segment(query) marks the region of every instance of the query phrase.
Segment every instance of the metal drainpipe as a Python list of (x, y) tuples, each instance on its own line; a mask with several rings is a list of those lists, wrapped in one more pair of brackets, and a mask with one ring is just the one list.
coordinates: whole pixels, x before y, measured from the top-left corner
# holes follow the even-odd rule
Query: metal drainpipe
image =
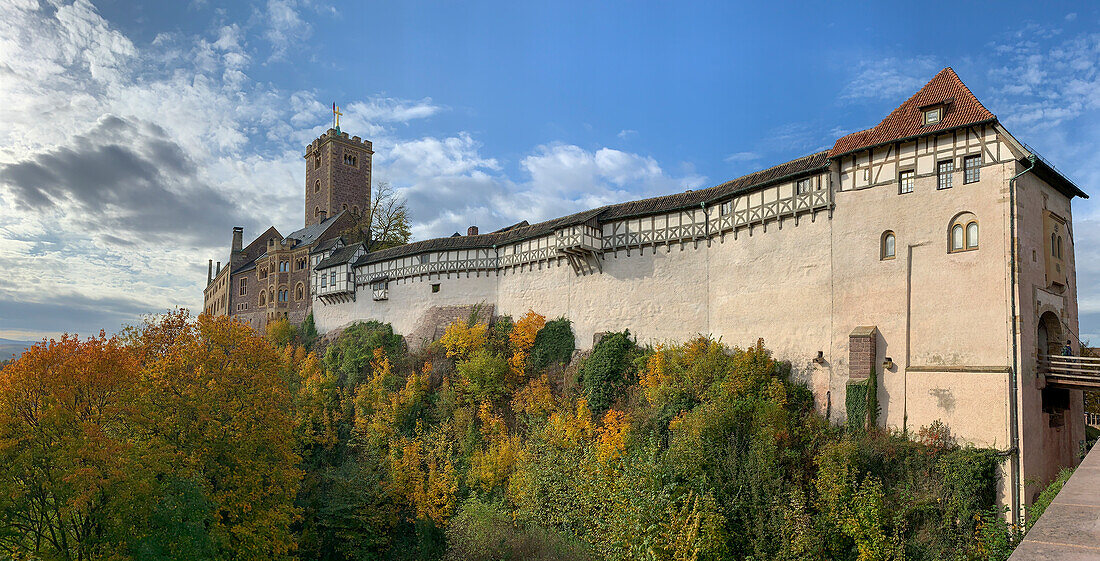
[(1010, 263), (1011, 277), (1010, 300), (1010, 322), (1012, 333), (1012, 368), (1010, 372), (1010, 388), (1011, 392), (1010, 409), (1010, 450), (1015, 450), (1011, 458), (1013, 463), (1012, 476), (1012, 490), (1011, 497), (1014, 523), (1022, 529), (1023, 523), (1023, 504), (1021, 487), (1022, 453), (1019, 445), (1018, 406), (1018, 370), (1019, 366), (1018, 353), (1018, 340), (1019, 336), (1017, 312), (1016, 292), (1018, 283), (1017, 264), (1017, 244), (1015, 223), (1016, 219), (1015, 196), (1016, 182), (1018, 178), (1032, 170), (1036, 162), (1036, 158), (1033, 154), (1028, 156), (1029, 167), (1012, 177), (1009, 182), (1010, 198)]

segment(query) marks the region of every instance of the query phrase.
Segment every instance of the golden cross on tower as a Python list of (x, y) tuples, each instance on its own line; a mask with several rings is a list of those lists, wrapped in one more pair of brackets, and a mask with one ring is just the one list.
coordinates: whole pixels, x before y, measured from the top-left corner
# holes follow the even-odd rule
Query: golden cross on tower
[(334, 119), (334, 128), (339, 129), (339, 118), (342, 114), (340, 111), (338, 106), (333, 102), (333, 110), (332, 108)]

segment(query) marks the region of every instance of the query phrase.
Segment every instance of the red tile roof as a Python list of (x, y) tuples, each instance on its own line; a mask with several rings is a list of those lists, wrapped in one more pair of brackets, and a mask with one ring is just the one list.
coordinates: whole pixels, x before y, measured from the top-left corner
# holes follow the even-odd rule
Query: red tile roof
[[(995, 116), (982, 105), (949, 66), (942, 70), (916, 93), (873, 128), (853, 133), (838, 139), (830, 153), (830, 157), (837, 157), (858, 150), (914, 136), (994, 120)], [(945, 104), (945, 110), (939, 123), (925, 126), (921, 109), (941, 103)]]

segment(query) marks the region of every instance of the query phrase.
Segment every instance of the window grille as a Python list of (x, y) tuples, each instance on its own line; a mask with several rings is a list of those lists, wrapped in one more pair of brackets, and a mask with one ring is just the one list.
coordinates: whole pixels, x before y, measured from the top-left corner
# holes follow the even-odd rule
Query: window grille
[(937, 189), (947, 189), (952, 187), (952, 173), (954, 169), (954, 164), (953, 160), (947, 160), (941, 161), (937, 164)]
[(978, 155), (964, 157), (964, 184), (973, 183), (979, 181), (980, 175), (981, 156)]
[(899, 194), (913, 193), (914, 181), (915, 172), (912, 170), (901, 171), (899, 175)]

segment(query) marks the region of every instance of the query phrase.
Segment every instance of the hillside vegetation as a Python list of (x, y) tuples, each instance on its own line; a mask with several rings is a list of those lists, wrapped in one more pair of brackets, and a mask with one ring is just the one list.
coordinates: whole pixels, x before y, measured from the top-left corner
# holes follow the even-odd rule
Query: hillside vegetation
[(606, 335), (591, 352), (577, 357), (569, 321), (529, 313), (519, 319), (502, 318), (490, 325), (463, 320), (450, 326), (440, 341), (413, 355), (388, 325), (371, 322), (351, 325), (334, 340), (314, 344), (315, 332), (275, 322), (264, 336), (224, 317), (165, 315), (115, 338), (65, 339), (38, 345), (0, 372), (0, 559), (431, 559), (844, 560), (1005, 559), (1016, 539), (994, 504), (1000, 459), (995, 451), (958, 446), (942, 424), (922, 429), (911, 439), (865, 422), (834, 426), (815, 411), (812, 393), (759, 343), (736, 349), (705, 337), (657, 347), (637, 347), (628, 331)]

